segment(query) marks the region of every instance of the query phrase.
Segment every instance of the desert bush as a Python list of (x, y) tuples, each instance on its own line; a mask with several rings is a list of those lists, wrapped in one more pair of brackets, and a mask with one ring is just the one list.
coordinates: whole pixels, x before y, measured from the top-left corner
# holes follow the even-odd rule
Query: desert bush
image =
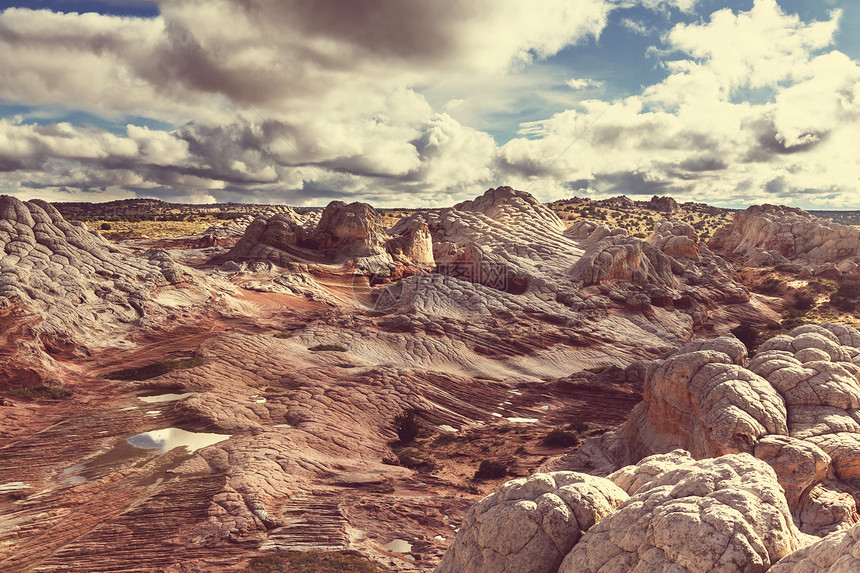
[(578, 433), (583, 433), (589, 430), (589, 426), (586, 422), (580, 421), (574, 421), (567, 425), (566, 429), (574, 431)]
[(437, 460), (431, 456), (422, 452), (416, 448), (404, 448), (395, 450), (395, 453), (401, 466), (424, 473), (428, 473), (434, 471), (438, 466)]
[(780, 324), (783, 330), (789, 331), (797, 327), (810, 323), (810, 319), (807, 317), (805, 312), (793, 309), (790, 309), (782, 312), (782, 320)]
[(803, 268), (797, 265), (788, 263), (783, 263), (774, 266), (774, 271), (782, 272), (788, 274), (800, 274), (803, 272)]
[(249, 565), (241, 573), (382, 573), (384, 571), (364, 557), (340, 552), (320, 551), (286, 551), (253, 559)]
[(347, 352), (347, 348), (341, 345), (333, 344), (321, 344), (309, 348), (309, 350), (315, 352), (326, 351)]
[(831, 294), (837, 292), (840, 285), (836, 281), (827, 279), (817, 279), (808, 282), (808, 287), (812, 292), (820, 294), (826, 293)]
[(13, 396), (32, 401), (39, 400), (56, 400), (68, 397), (72, 394), (72, 391), (66, 388), (54, 386), (36, 385), (18, 385), (7, 388), (3, 391), (7, 394)]
[(200, 357), (194, 357), (165, 361), (151, 364), (144, 366), (114, 371), (105, 375), (106, 378), (118, 380), (122, 380), (141, 381), (149, 379), (177, 370), (181, 370), (193, 368), (205, 364), (205, 360)]
[(445, 432), (437, 436), (433, 442), (433, 446), (440, 446), (450, 444), (458, 440), (457, 434), (449, 432)]
[(781, 279), (774, 277), (769, 277), (753, 287), (754, 291), (761, 294), (776, 294), (781, 291), (783, 282)]
[(829, 300), (830, 304), (840, 310), (848, 312), (853, 312), (857, 306), (856, 301), (860, 296), (860, 286), (851, 284), (844, 283), (839, 285), (838, 289), (831, 295)]
[(509, 465), (502, 461), (494, 460), (482, 460), (480, 463), (478, 468), (475, 473), (474, 480), (493, 479), (504, 477), (507, 473)]
[(554, 428), (542, 440), (545, 445), (552, 447), (573, 447), (579, 445), (580, 440), (575, 432), (561, 428)]
[(421, 428), (420, 424), (413, 411), (404, 411), (397, 415), (394, 420), (393, 424), (399, 440), (401, 444), (408, 444), (414, 441), (418, 435)]
[(741, 324), (733, 329), (729, 332), (733, 335), (746, 346), (749, 356), (752, 356), (758, 345), (759, 330), (747, 324)]
[(109, 231), (112, 230), (112, 225), (109, 223), (105, 222), (100, 225), (100, 229), (105, 231)]
[(803, 291), (797, 291), (794, 296), (795, 300), (794, 301), (793, 307), (798, 310), (808, 310), (812, 309), (815, 305), (815, 298), (809, 294)]

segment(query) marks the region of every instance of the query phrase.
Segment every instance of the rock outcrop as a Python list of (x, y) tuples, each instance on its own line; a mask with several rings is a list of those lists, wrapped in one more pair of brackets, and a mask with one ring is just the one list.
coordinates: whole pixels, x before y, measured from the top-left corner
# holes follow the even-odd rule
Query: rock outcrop
[(561, 561), (583, 534), (627, 499), (628, 495), (609, 480), (572, 472), (555, 472), (544, 474), (538, 474), (508, 482), (496, 492), (477, 503), (468, 512), (455, 540), (436, 569), (436, 573), (556, 573)]
[(733, 453), (748, 453), (768, 463), (776, 472), (790, 508), (805, 532), (820, 533), (854, 523), (858, 519), (854, 499), (847, 493), (859, 492), (853, 484), (860, 473), (860, 425), (856, 418), (860, 405), (860, 332), (846, 326), (827, 323), (799, 327), (789, 333), (764, 342), (753, 359), (747, 362), (745, 346), (731, 336), (690, 343), (647, 367), (642, 403), (635, 407), (625, 425), (599, 438), (599, 448), (587, 447), (581, 451), (593, 453), (593, 464), (611, 468), (633, 463), (649, 455), (684, 447), (696, 458), (710, 458)]
[(698, 461), (690, 461), (664, 471), (637, 489), (625, 503), (586, 532), (565, 558), (558, 570), (563, 573), (622, 571), (688, 571), (692, 573), (765, 571), (780, 559), (807, 544), (810, 540), (796, 528), (773, 470), (766, 464), (746, 453)]
[(658, 196), (654, 195), (649, 201), (648, 206), (650, 209), (666, 213), (672, 213), (680, 210), (680, 206), (675, 199), (669, 196)]
[(455, 540), (435, 573), (533, 572), (562, 573), (650, 571), (689, 571), (695, 573), (764, 571), (779, 560), (806, 546), (815, 539), (798, 531), (772, 467), (747, 453), (696, 461), (686, 452), (678, 449), (667, 454), (651, 456), (632, 466), (625, 467), (603, 479), (570, 472), (542, 473), (512, 481), (471, 508)]
[(790, 262), (812, 267), (818, 272), (834, 269), (841, 273), (854, 273), (860, 264), (860, 229), (820, 219), (800, 209), (782, 206), (763, 205), (750, 207), (744, 211), (735, 213), (732, 225), (718, 230), (710, 241), (709, 248), (732, 261), (736, 261), (749, 266), (767, 266)]
[(848, 529), (833, 533), (827, 537), (789, 555), (777, 562), (769, 571), (773, 573), (846, 573), (860, 570), (860, 523)]
[(394, 271), (395, 262), (423, 269), (433, 268), (432, 250), (429, 233), (426, 226), (414, 225), (392, 236), (388, 233), (378, 212), (368, 204), (358, 202), (347, 204), (341, 201), (333, 201), (323, 211), (319, 219), (292, 211), (258, 217), (248, 227), (244, 235), (231, 251), (214, 259), (212, 263), (266, 261), (282, 267), (292, 263), (352, 264), (362, 272), (384, 275)]

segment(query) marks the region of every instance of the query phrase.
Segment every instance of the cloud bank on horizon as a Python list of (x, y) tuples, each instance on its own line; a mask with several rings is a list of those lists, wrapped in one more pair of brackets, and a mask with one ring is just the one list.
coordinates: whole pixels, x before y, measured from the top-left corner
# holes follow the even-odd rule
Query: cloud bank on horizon
[(847, 0), (737, 0), (727, 9), (714, 0), (545, 0), (535, 7), (519, 0), (455, 0), (413, 3), (396, 0), (132, 0), (40, 1), (0, 4), (0, 191), (20, 197), (65, 201), (150, 197), (183, 202), (229, 201), (323, 205), (330, 199), (363, 200), (378, 206), (444, 206), (502, 184), (526, 189), (545, 201), (577, 195), (599, 198), (623, 194), (636, 198), (656, 194), (732, 207), (768, 202), (815, 208), (860, 208), (860, 46), (857, 41), (860, 7)]

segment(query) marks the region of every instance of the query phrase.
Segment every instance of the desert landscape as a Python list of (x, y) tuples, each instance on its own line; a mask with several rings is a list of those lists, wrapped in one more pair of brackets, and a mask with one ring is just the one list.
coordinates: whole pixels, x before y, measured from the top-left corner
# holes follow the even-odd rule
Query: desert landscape
[(421, 0), (29, 0), (0, 3), (0, 573), (854, 573), (860, 571), (860, 4), (853, 0)]
[[(331, 202), (324, 210), (261, 205), (192, 234), (153, 233), (169, 205), (68, 205), (0, 198), (3, 353), (0, 406), (0, 571), (280, 571), (305, 564), (320, 571), (524, 572), (625, 571), (845, 571), (857, 564), (860, 443), (860, 333), (853, 328), (860, 291), (860, 230), (795, 209), (766, 205), (733, 212), (656, 196), (650, 201), (576, 199), (544, 205), (526, 192), (500, 186), (453, 207), (381, 213), (366, 203)], [(585, 215), (610, 208), (627, 228)], [(194, 225), (212, 214), (184, 213)], [(647, 238), (639, 238), (644, 219), (653, 223)]]

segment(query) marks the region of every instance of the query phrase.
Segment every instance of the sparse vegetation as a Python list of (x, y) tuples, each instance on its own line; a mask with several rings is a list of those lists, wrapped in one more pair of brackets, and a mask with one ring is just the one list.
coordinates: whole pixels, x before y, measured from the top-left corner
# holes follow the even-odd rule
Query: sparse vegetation
[(798, 275), (803, 273), (803, 268), (797, 265), (788, 263), (782, 263), (774, 266), (774, 270), (782, 273)]
[(767, 277), (764, 281), (753, 286), (751, 289), (760, 294), (773, 295), (780, 293), (783, 287), (783, 280), (776, 277)]
[(857, 306), (857, 300), (860, 299), (860, 285), (845, 283), (840, 284), (835, 292), (831, 294), (829, 301), (832, 306), (840, 310), (848, 312), (853, 312)]
[(189, 369), (205, 364), (205, 360), (201, 357), (193, 357), (164, 361), (155, 363), (144, 366), (125, 369), (114, 371), (105, 375), (105, 378), (119, 380), (141, 381), (153, 378), (167, 373), (172, 371)]
[(256, 558), (241, 573), (384, 573), (384, 571), (364, 557), (347, 553), (339, 552), (311, 551), (304, 552), (288, 551)]
[(554, 428), (544, 437), (543, 442), (546, 445), (552, 447), (573, 447), (579, 445), (581, 440), (575, 432), (561, 428)]
[(310, 351), (317, 352), (326, 351), (343, 352), (347, 352), (348, 349), (344, 346), (336, 344), (321, 344), (309, 348)]
[(429, 473), (438, 468), (438, 462), (434, 457), (415, 448), (395, 448), (394, 451), (400, 465), (404, 467), (424, 473)]
[(482, 460), (480, 463), (478, 468), (475, 473), (474, 478), (476, 480), (495, 479), (503, 477), (507, 474), (509, 464), (499, 460)]
[(57, 400), (65, 398), (72, 395), (72, 391), (66, 388), (56, 386), (34, 385), (22, 385), (24, 384), (10, 387), (3, 390), (6, 394), (31, 401), (44, 400)]
[(794, 296), (795, 300), (794, 301), (794, 309), (803, 311), (812, 309), (815, 305), (815, 297), (803, 291), (796, 291)]

